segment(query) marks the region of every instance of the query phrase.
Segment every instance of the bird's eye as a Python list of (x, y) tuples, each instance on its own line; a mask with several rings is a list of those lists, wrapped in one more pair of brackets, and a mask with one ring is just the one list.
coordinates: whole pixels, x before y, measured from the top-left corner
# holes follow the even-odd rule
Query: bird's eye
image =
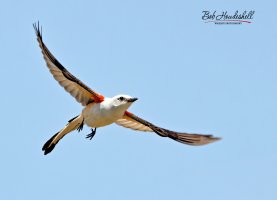
[(122, 96), (118, 98), (118, 100), (123, 101), (124, 100), (124, 96), (123, 98)]

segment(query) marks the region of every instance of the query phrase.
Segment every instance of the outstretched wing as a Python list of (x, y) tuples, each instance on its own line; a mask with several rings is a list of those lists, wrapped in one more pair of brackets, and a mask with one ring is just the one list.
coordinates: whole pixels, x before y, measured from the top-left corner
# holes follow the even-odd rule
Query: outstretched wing
[(132, 118), (131, 116), (130, 118), (131, 113), (127, 112), (125, 112), (124, 116), (120, 119), (116, 121), (116, 125), (117, 124), (126, 128), (129, 128), (135, 130), (149, 132), (153, 132), (153, 130), (148, 126), (144, 124), (146, 123), (142, 123), (137, 120)]
[(180, 142), (184, 144), (193, 145), (197, 146), (198, 145), (202, 145), (207, 144), (220, 140), (220, 138), (214, 137), (211, 135), (196, 134), (182, 133), (172, 131), (156, 126), (149, 122), (140, 118), (137, 116), (127, 111), (126, 111), (123, 117), (117, 121), (116, 122), (118, 125), (135, 130), (145, 131), (154, 132), (158, 134), (159, 136), (164, 137), (168, 137), (176, 141)]
[(37, 36), (37, 40), (41, 49), (44, 59), (46, 62), (48, 68), (53, 76), (64, 89), (68, 92), (79, 102), (84, 106), (91, 102), (101, 102), (105, 99), (104, 98), (101, 94), (97, 93), (91, 89), (78, 79), (70, 73), (67, 69), (62, 66), (60, 62), (56, 59), (48, 49), (44, 43), (42, 39), (42, 35), (40, 30), (39, 27), (39, 22), (38, 25), (34, 24), (33, 26), (35, 30)]

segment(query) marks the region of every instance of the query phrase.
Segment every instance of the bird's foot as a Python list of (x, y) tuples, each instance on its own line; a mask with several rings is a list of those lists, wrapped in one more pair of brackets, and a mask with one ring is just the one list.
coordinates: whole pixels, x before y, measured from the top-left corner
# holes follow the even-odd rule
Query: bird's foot
[(96, 132), (96, 128), (90, 130), (92, 131), (92, 132), (86, 136), (86, 138), (91, 140), (94, 136)]

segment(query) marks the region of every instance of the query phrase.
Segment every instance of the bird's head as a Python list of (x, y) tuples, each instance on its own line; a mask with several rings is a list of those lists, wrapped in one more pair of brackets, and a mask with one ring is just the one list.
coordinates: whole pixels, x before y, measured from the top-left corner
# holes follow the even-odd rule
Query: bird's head
[(113, 106), (119, 109), (121, 109), (125, 111), (130, 107), (132, 103), (136, 101), (139, 98), (135, 98), (128, 95), (117, 95), (112, 98), (112, 102)]

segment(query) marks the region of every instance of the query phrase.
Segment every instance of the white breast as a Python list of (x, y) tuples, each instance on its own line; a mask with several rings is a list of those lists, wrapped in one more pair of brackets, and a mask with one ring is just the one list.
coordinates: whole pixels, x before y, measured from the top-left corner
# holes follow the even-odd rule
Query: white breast
[(108, 125), (113, 123), (119, 119), (124, 115), (125, 110), (119, 109), (115, 109), (117, 108), (113, 107), (111, 102), (109, 98), (108, 98), (103, 101), (104, 102), (98, 103), (94, 103), (90, 104), (83, 109), (82, 114), (84, 118), (84, 123), (89, 126), (92, 127), (100, 127)]

